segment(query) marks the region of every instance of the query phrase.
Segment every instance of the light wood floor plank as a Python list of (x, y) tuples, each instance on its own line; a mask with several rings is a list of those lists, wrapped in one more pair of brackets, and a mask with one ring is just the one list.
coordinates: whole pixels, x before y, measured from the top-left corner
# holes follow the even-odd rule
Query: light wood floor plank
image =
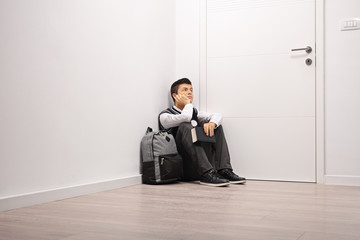
[(19, 240), (86, 240), (99, 239), (103, 240), (114, 239), (182, 239), (186, 240), (197, 239), (214, 239), (294, 240), (341, 239), (349, 240), (360, 239), (360, 187), (333, 186), (301, 183), (250, 181), (245, 185), (233, 185), (229, 187), (217, 188), (204, 186), (197, 183), (181, 183), (155, 186), (149, 185), (140, 185), (87, 195), (69, 199), (8, 211), (0, 213), (0, 240), (14, 239)]

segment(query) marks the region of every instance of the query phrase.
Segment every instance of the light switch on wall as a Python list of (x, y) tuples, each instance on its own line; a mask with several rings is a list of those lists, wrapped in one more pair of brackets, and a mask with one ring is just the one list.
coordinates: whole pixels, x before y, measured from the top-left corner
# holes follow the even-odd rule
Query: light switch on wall
[(349, 18), (347, 19), (342, 19), (340, 23), (341, 23), (340, 26), (341, 26), (340, 29), (342, 31), (352, 30), (356, 30), (360, 29), (360, 19), (358, 18)]

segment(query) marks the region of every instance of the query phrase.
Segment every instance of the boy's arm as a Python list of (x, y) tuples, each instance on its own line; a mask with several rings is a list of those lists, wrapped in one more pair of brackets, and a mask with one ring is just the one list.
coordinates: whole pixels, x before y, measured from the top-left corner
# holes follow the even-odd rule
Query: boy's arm
[(223, 117), (222, 116), (220, 113), (212, 113), (204, 112), (200, 112), (199, 111), (198, 116), (199, 121), (205, 123), (212, 122), (216, 124), (216, 127), (220, 126), (222, 122)]
[(203, 126), (204, 131), (206, 135), (212, 137), (214, 134), (214, 129), (216, 129), (221, 124), (222, 120), (222, 115), (218, 113), (210, 113), (204, 112), (200, 112), (199, 111), (198, 116), (199, 121), (204, 123)]
[(190, 122), (192, 118), (193, 110), (193, 105), (191, 104), (187, 104), (182, 111), (181, 114), (176, 114), (178, 115), (168, 113), (164, 113), (160, 115), (160, 121), (162, 126), (166, 129), (179, 126), (181, 123), (186, 122)]

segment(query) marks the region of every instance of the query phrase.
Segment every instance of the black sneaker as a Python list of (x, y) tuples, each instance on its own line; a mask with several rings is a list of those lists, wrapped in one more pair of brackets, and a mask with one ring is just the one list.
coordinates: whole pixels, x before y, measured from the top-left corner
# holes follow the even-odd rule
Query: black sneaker
[(220, 175), (224, 178), (230, 181), (230, 183), (237, 184), (245, 183), (246, 181), (246, 179), (242, 177), (240, 177), (234, 173), (233, 172), (231, 169), (223, 169), (219, 171), (218, 170), (219, 175)]
[(214, 170), (211, 170), (207, 172), (200, 177), (200, 184), (211, 186), (227, 186), (231, 183), (226, 179), (225, 179), (221, 176)]

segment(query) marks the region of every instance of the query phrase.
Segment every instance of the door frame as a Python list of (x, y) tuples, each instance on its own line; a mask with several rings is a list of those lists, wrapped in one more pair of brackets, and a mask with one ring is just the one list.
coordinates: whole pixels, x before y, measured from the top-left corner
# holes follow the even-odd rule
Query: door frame
[[(324, 9), (324, 0), (315, 0), (315, 30), (316, 28), (315, 37), (315, 82), (315, 149), (315, 166), (316, 170), (315, 175), (316, 183), (321, 184), (325, 184), (325, 123), (324, 118), (325, 114), (324, 87), (325, 87), (324, 80)], [(200, 0), (199, 14), (200, 18), (199, 34), (200, 32), (199, 41), (199, 87), (200, 91), (199, 102), (200, 109), (206, 111), (207, 109), (207, 95), (206, 91), (207, 87), (207, 57), (206, 53), (207, 47), (206, 31), (207, 27), (207, 0)]]

